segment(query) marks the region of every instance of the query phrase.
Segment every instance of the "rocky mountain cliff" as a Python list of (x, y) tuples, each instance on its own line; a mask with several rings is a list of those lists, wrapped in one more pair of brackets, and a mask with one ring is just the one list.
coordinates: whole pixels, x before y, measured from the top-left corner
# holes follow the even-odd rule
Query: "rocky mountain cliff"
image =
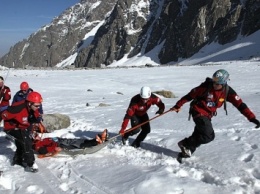
[(33, 34), (27, 39), (22, 41), (11, 47), (9, 53), (0, 59), (0, 64), (7, 66), (11, 66), (13, 62), (19, 67), (24, 67), (27, 65), (39, 67), (52, 67), (74, 54), (76, 55), (74, 65), (77, 67), (99, 67), (102, 65), (109, 65), (115, 61), (119, 60), (126, 56), (130, 58), (135, 56), (148, 55), (150, 51), (156, 49), (158, 55), (153, 58), (161, 64), (169, 64), (177, 61), (181, 58), (188, 58), (195, 54), (205, 45), (214, 42), (221, 44), (229, 43), (233, 41), (240, 35), (247, 36), (255, 32), (260, 29), (260, 0), (151, 0), (108, 0), (104, 1), (92, 0), (82, 0), (81, 2), (64, 11), (61, 15), (53, 20), (51, 24), (45, 26)]
[(14, 62), (16, 67), (24, 67), (28, 65), (38, 67), (52, 67), (74, 53), (78, 51), (86, 34), (90, 32), (94, 28), (110, 14), (117, 0), (108, 0), (104, 1), (92, 0), (81, 0), (81, 2), (64, 11), (61, 15), (53, 19), (53, 21), (48, 25), (44, 26), (36, 32), (30, 35), (30, 37), (14, 45), (7, 54), (0, 59), (0, 65), (9, 66)]

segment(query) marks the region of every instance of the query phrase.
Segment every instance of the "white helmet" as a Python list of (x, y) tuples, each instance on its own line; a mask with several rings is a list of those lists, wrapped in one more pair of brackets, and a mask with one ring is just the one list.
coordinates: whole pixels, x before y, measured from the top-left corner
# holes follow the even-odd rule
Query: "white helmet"
[(151, 89), (149, 87), (145, 86), (143, 86), (140, 91), (140, 94), (141, 98), (146, 99), (150, 98), (151, 94)]

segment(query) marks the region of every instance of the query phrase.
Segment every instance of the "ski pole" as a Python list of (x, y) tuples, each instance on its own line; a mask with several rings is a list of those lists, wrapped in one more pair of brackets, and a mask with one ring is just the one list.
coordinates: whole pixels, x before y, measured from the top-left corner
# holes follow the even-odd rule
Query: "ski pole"
[[(169, 110), (164, 112), (164, 113), (158, 115), (148, 120), (133, 127), (126, 130), (125, 133), (127, 133), (134, 130), (147, 123), (165, 114), (173, 110), (169, 109)], [(109, 141), (112, 140), (116, 139), (118, 137), (123, 135), (121, 134), (119, 134), (109, 139)]]
[(11, 68), (9, 68), (5, 78), (4, 81), (6, 81), (8, 77), (10, 69)]

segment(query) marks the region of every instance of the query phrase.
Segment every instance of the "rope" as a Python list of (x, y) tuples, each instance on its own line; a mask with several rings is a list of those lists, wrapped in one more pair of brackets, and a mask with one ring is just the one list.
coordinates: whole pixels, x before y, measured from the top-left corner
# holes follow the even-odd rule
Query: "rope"
[[(127, 133), (134, 130), (147, 123), (161, 116), (162, 116), (167, 113), (173, 110), (169, 109), (170, 110), (166, 111), (163, 113), (152, 118), (148, 120), (133, 127), (126, 130), (125, 129), (125, 133)], [(120, 136), (122, 136), (122, 134), (119, 134), (115, 136), (110, 138), (109, 141), (111, 141), (115, 139)]]

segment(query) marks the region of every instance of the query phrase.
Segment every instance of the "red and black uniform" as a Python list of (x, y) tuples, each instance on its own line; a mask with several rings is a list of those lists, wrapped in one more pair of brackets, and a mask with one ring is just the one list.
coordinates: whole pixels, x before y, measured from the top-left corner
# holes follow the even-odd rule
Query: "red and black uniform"
[(56, 142), (51, 138), (45, 138), (41, 140), (34, 140), (33, 145), (33, 149), (40, 154), (43, 154), (52, 153), (56, 152), (56, 148), (59, 147), (58, 143)]
[[(159, 109), (160, 112), (163, 113), (165, 108), (165, 106), (163, 102), (162, 102), (160, 98), (152, 93), (150, 98), (145, 102), (143, 100), (139, 94), (135, 95), (131, 100), (128, 108), (125, 115), (121, 128), (125, 130), (127, 126), (130, 119), (131, 121), (131, 126), (133, 127), (141, 123), (148, 121), (149, 119), (147, 112), (151, 105), (157, 105)], [(128, 139), (128, 137), (137, 133), (141, 130), (142, 130), (140, 134), (136, 138), (135, 142), (139, 143), (145, 139), (148, 133), (150, 133), (150, 124), (149, 122), (141, 126), (141, 129), (139, 128), (131, 132), (124, 134), (124, 138)]]
[(4, 85), (5, 86), (1, 89), (0, 98), (1, 99), (2, 99), (0, 106), (1, 107), (5, 106), (9, 106), (9, 101), (11, 98), (11, 92), (9, 87)]
[[(1, 89), (0, 94), (0, 114), (5, 110), (6, 110), (9, 105), (9, 101), (11, 98), (11, 93), (10, 88), (4, 85)], [(0, 121), (2, 120), (0, 117)]]
[[(33, 89), (29, 88), (25, 94), (22, 90), (19, 90), (13, 97), (13, 99), (12, 104), (19, 101), (25, 100), (29, 93), (33, 92)], [(42, 103), (39, 109), (39, 117), (37, 117), (37, 122), (39, 122), (43, 121), (42, 117), (43, 113), (43, 110)]]
[(211, 118), (217, 113), (217, 109), (221, 107), (224, 103), (225, 99), (232, 104), (250, 121), (256, 118), (254, 114), (247, 106), (237, 94), (230, 86), (224, 85), (221, 90), (214, 90), (212, 80), (208, 78), (208, 81), (204, 82), (199, 86), (192, 89), (188, 94), (184, 96), (176, 103), (175, 107), (178, 108), (182, 107), (182, 105), (192, 100), (194, 101), (191, 104), (190, 112), (196, 125), (195, 126), (193, 134), (189, 138), (185, 138), (183, 141), (183, 145), (189, 149), (190, 149), (192, 153), (202, 144), (206, 144), (213, 140), (215, 136), (211, 121)]
[(14, 159), (16, 159), (16, 161), (27, 163), (28, 166), (32, 166), (35, 160), (34, 155), (32, 148), (32, 141), (30, 137), (29, 138), (30, 132), (28, 129), (30, 127), (31, 123), (31, 122), (35, 122), (36, 118), (39, 114), (38, 110), (34, 111), (33, 110), (29, 110), (28, 103), (27, 101), (23, 100), (24, 101), (17, 102), (10, 106), (3, 112), (1, 116), (4, 121), (4, 131), (15, 138), (15, 144), (17, 148), (15, 154)]

